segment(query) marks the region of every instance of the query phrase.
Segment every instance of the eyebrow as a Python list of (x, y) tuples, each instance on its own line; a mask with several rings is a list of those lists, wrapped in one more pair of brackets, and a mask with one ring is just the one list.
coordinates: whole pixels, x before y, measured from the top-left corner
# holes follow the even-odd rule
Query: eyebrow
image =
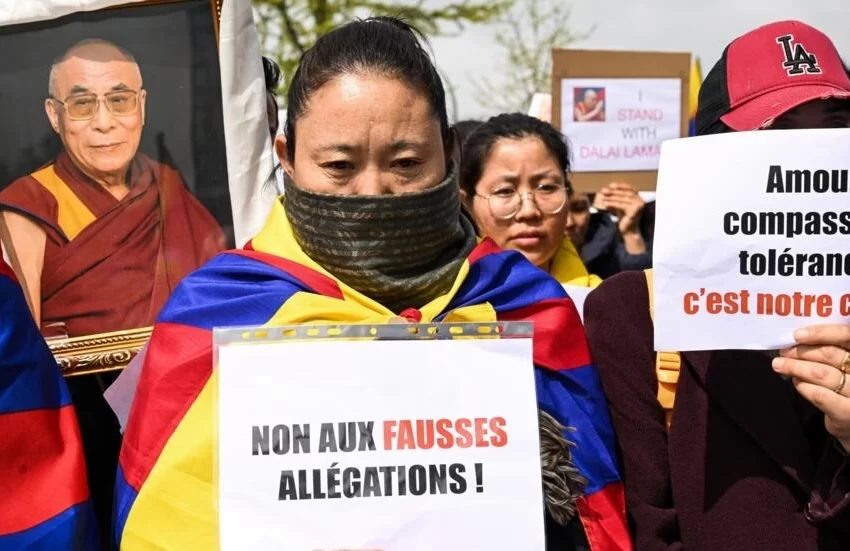
[(417, 142), (406, 140), (400, 140), (390, 144), (388, 149), (390, 152), (395, 153), (408, 149), (420, 149), (425, 148), (426, 144), (423, 142)]
[(558, 171), (553, 171), (549, 169), (546, 169), (535, 173), (531, 177), (532, 181), (535, 181), (546, 178), (552, 178), (557, 179), (560, 174)]
[(74, 85), (71, 89), (68, 95), (72, 95), (88, 93), (91, 91), (89, 89), (83, 86), (78, 85)]
[[(387, 150), (392, 153), (396, 153), (408, 149), (424, 148), (426, 144), (423, 142), (417, 142), (406, 140), (400, 140), (392, 143), (388, 146)], [(332, 152), (347, 153), (351, 154), (357, 151), (360, 147), (349, 144), (341, 143), (330, 144), (319, 149), (320, 152)]]
[(348, 144), (332, 144), (319, 148), (319, 152), (331, 152), (348, 153), (350, 154), (355, 152), (357, 148), (355, 146)]
[[(547, 178), (553, 178), (557, 179), (559, 173), (551, 170), (546, 169), (535, 173), (531, 175), (531, 181), (534, 182)], [(514, 173), (508, 174), (501, 175), (499, 179), (502, 181), (513, 183), (519, 180), (519, 175)]]
[[(68, 95), (74, 95), (91, 93), (92, 91), (84, 86), (78, 85), (73, 85)], [(132, 89), (127, 85), (123, 83), (119, 83), (111, 87), (110, 91), (124, 91)]]

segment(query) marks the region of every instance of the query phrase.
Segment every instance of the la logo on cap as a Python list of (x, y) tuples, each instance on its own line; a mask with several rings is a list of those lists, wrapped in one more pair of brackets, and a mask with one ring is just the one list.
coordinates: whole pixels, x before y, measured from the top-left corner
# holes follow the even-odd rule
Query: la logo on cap
[(788, 76), (797, 76), (805, 74), (817, 74), (821, 72), (816, 56), (808, 52), (801, 43), (793, 43), (794, 37), (790, 34), (776, 38), (777, 43), (782, 45), (784, 52), (785, 59), (783, 66), (786, 70)]

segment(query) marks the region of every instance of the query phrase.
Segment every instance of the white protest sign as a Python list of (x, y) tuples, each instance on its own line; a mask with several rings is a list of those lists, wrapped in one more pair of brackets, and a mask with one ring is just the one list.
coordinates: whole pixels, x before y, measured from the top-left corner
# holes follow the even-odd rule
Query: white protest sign
[(733, 133), (668, 141), (663, 145), (658, 180), (658, 197), (654, 244), (655, 350), (776, 349), (793, 345), (793, 330), (813, 324), (850, 322), (850, 193), (847, 186), (850, 167), (850, 129), (785, 130)]
[(353, 341), (317, 339), (313, 341), (253, 343), (218, 348), (218, 426), (217, 459), (220, 543), (222, 551), (282, 549), (289, 551), (372, 550), (393, 551), (544, 550), (544, 514), (531, 338), (479, 340)]
[(527, 115), (537, 118), (546, 122), (551, 122), (551, 112), (552, 98), (551, 94), (539, 93), (535, 93), (532, 97), (531, 103)]
[(673, 78), (570, 78), (561, 80), (561, 129), (572, 145), (574, 158), (572, 167), (575, 172), (648, 171), (657, 169), (661, 142), (681, 137), (681, 80)]
[(583, 312), (585, 300), (593, 288), (574, 285), (562, 284), (562, 286), (575, 305), (580, 318), (583, 323)]

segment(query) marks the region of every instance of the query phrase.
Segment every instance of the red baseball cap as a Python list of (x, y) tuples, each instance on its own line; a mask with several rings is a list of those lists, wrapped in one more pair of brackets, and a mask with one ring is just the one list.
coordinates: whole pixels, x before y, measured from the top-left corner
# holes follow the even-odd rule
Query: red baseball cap
[(770, 125), (779, 116), (803, 104), (814, 100), (835, 98), (850, 99), (850, 79), (834, 44), (824, 33), (799, 21), (781, 21), (762, 26), (734, 40), (725, 50), (720, 60), (710, 71), (700, 89), (698, 110), (696, 117), (697, 134), (705, 133), (719, 121), (736, 131), (756, 130)]

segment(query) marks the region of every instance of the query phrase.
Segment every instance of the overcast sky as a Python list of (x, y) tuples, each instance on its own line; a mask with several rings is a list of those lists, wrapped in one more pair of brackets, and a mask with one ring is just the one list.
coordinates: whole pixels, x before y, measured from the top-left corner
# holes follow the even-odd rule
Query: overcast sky
[[(850, 3), (846, 0), (573, 0), (573, 30), (582, 31), (596, 24), (596, 30), (590, 38), (574, 47), (586, 49), (605, 49), (691, 52), (700, 57), (704, 75), (716, 61), (727, 43), (737, 36), (760, 25), (781, 19), (798, 19), (821, 29), (834, 40), (839, 51), (846, 57), (850, 57)], [(501, 77), (499, 65), (501, 52), (493, 44), (494, 28), (481, 25), (467, 28), (459, 38), (436, 38), (433, 43), (438, 65), (456, 89), (459, 106), (459, 118), (483, 117), (491, 114), (476, 102), (468, 74), (489, 75), (495, 79)], [(446, 0), (426, 0), (436, 6), (447, 4)]]

